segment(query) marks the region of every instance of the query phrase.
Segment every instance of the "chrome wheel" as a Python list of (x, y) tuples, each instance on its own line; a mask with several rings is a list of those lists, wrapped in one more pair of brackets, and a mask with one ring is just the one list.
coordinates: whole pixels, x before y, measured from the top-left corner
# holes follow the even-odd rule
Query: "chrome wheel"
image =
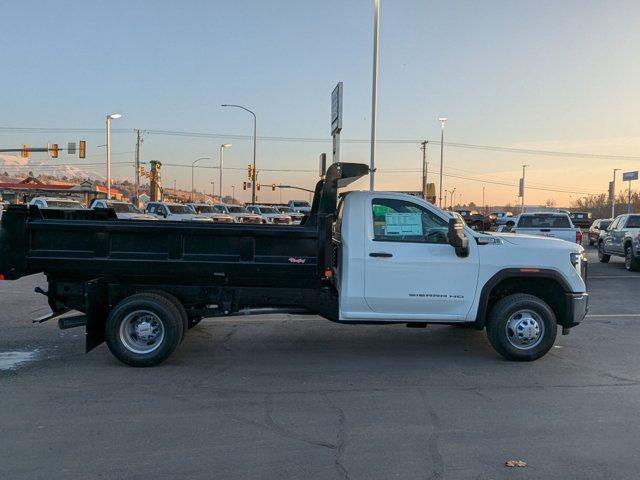
[(540, 343), (544, 335), (544, 323), (539, 314), (531, 310), (519, 310), (510, 317), (506, 324), (506, 332), (509, 343), (514, 347), (523, 350), (532, 349)]
[(161, 345), (165, 335), (164, 325), (158, 315), (148, 310), (139, 310), (130, 313), (124, 318), (120, 325), (119, 332), (120, 339), (125, 348), (133, 353), (140, 354), (147, 354), (153, 352)]

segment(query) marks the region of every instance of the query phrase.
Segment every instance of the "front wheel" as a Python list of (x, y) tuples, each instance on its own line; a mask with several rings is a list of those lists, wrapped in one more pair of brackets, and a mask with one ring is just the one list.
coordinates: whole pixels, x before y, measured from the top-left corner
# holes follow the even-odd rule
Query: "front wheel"
[(625, 266), (626, 270), (631, 271), (640, 271), (640, 260), (636, 258), (633, 254), (632, 246), (628, 244), (625, 248)]
[(514, 294), (501, 299), (497, 302), (490, 312), (487, 325), (487, 336), (494, 349), (506, 359), (518, 361), (533, 361), (545, 355), (554, 344), (557, 331), (557, 321), (553, 311), (546, 302), (535, 296), (527, 294)]
[(604, 251), (604, 246), (603, 242), (599, 242), (598, 247), (598, 258), (599, 262), (604, 263), (608, 263), (610, 259), (610, 255), (606, 254)]
[(155, 293), (142, 293), (132, 295), (119, 302), (110, 312), (107, 319), (105, 333), (107, 345), (114, 356), (127, 365), (138, 367), (156, 366), (171, 355), (182, 339), (184, 328), (182, 317), (172, 302), (163, 296)]

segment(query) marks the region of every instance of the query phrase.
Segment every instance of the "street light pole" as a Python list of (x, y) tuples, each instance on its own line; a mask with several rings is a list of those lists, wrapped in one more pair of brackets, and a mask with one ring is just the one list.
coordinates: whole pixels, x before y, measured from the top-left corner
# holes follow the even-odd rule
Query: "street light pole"
[(235, 187), (236, 186), (232, 185), (232, 202), (235, 202)]
[(107, 199), (111, 199), (111, 151), (110, 128), (112, 119), (118, 119), (122, 117), (122, 115), (117, 113), (113, 113), (106, 116), (106, 149), (107, 171)]
[(379, 20), (380, 0), (375, 0), (374, 28), (373, 51), (373, 63), (372, 86), (371, 126), (370, 164), (370, 190), (374, 191), (375, 160), (376, 154), (377, 117), (377, 94), (378, 72), (378, 55), (379, 33)]
[(192, 175), (191, 176), (191, 183), (192, 201), (195, 202), (195, 198), (194, 181), (194, 167), (197, 162), (201, 160), (207, 160), (211, 158), (209, 157), (200, 157), (192, 162), (191, 171)]
[(215, 203), (215, 182), (213, 181), (211, 181), (212, 189), (212, 203), (216, 204)]
[(613, 172), (612, 190), (611, 201), (611, 219), (615, 218), (615, 209), (616, 189), (616, 172), (620, 170), (615, 168), (614, 167)]
[(252, 188), (252, 203), (255, 204), (256, 200), (255, 178), (256, 176), (256, 148), (257, 142), (256, 129), (257, 119), (255, 113), (249, 109), (245, 107), (240, 105), (230, 104), (222, 104), (221, 107), (230, 107), (239, 108), (248, 112), (253, 116), (253, 169)]
[(224, 156), (224, 149), (232, 146), (231, 145), (227, 143), (225, 144), (220, 145), (220, 163), (219, 168), (220, 172), (219, 173), (219, 187), (220, 199), (220, 203), (223, 203), (223, 178)]
[(442, 203), (443, 181), (443, 157), (444, 135), (444, 129), (445, 123), (448, 119), (445, 117), (439, 117), (439, 121), (441, 125), (441, 153), (440, 172), (440, 176), (439, 181), (440, 185), (439, 190), (439, 207), (442, 208)]

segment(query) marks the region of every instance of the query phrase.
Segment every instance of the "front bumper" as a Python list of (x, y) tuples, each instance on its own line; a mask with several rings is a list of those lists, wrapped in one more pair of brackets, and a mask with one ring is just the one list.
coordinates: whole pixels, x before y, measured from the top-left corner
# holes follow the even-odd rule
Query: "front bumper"
[(589, 294), (585, 292), (585, 293), (565, 293), (566, 303), (566, 315), (564, 324), (562, 326), (566, 328), (571, 328), (579, 324), (587, 314), (589, 306)]

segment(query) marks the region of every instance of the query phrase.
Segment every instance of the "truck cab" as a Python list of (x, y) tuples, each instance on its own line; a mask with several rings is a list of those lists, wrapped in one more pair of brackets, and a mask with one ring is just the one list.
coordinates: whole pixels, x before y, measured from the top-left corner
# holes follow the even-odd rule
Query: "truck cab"
[(211, 218), (197, 213), (193, 208), (187, 205), (167, 202), (151, 202), (147, 204), (145, 211), (148, 214), (156, 216), (160, 220), (182, 221), (205, 222), (214, 222)]
[(118, 219), (145, 220), (150, 220), (155, 221), (159, 219), (152, 215), (143, 213), (139, 209), (129, 202), (110, 200), (102, 199), (98, 199), (91, 203), (91, 209), (113, 209)]
[(599, 261), (603, 263), (608, 263), (612, 255), (625, 258), (625, 268), (630, 271), (640, 271), (640, 214), (625, 214), (617, 216), (609, 226), (602, 232), (598, 241), (598, 253)]

